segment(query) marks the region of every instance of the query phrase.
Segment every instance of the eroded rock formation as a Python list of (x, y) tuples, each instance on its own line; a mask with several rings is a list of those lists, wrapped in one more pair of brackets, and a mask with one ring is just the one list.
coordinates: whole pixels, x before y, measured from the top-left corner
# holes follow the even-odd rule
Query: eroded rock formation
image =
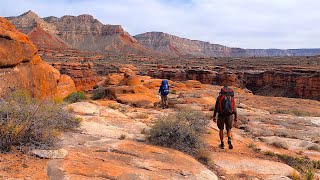
[[(27, 36), (17, 31), (13, 25), (7, 20), (1, 17), (0, 18), (0, 87), (0, 96), (5, 96), (16, 90), (24, 90), (30, 92), (33, 96), (37, 98), (54, 97), (60, 93), (58, 88), (58, 83), (61, 79), (56, 71), (49, 65), (41, 60), (36, 47), (30, 42)], [(71, 88), (69, 92), (73, 90)]]

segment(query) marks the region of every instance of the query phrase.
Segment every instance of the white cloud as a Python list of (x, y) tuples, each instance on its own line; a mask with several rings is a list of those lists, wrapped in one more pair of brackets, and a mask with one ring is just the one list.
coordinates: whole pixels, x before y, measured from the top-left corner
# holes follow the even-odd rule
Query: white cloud
[(85, 14), (91, 14), (104, 23), (109, 24), (121, 24), (132, 35), (149, 31), (161, 31), (188, 38), (202, 40), (225, 45), (247, 48), (313, 48), (320, 47), (320, 43), (317, 39), (320, 35), (320, 12), (317, 7), (320, 7), (320, 1), (310, 0), (173, 0), (106, 0), (58, 0), (54, 1), (48, 0), (18, 0), (14, 1), (1, 0), (0, 16), (7, 16), (18, 15), (30, 9), (42, 16), (62, 16), (68, 14), (74, 15)]

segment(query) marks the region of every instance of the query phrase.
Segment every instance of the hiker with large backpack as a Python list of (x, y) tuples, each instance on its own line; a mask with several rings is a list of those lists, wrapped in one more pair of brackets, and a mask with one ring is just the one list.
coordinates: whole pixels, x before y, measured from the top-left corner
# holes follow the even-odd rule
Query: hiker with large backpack
[(161, 96), (161, 105), (163, 109), (166, 108), (168, 108), (168, 104), (167, 97), (170, 91), (170, 89), (169, 85), (168, 80), (165, 79), (164, 81), (163, 79), (161, 85), (159, 89), (159, 93)]
[[(219, 130), (220, 142), (221, 140), (220, 148), (224, 150), (224, 145), (223, 136), (224, 126), (226, 126), (228, 141), (229, 149), (233, 149), (233, 146), (231, 140), (232, 135), (231, 131), (233, 124), (235, 123), (237, 122), (237, 113), (235, 105), (234, 94), (233, 90), (227, 86), (224, 86), (221, 90), (218, 97), (217, 98), (214, 110), (213, 119), (214, 123), (215, 122), (217, 121), (217, 125), (220, 131)], [(216, 116), (218, 112), (218, 118), (216, 121)], [(234, 121), (234, 123), (233, 123), (233, 119)]]

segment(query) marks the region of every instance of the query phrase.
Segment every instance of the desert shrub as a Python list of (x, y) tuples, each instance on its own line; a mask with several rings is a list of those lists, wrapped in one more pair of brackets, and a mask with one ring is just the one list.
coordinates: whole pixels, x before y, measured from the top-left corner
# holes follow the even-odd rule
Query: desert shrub
[(320, 153), (320, 147), (318, 145), (314, 144), (314, 145), (308, 147), (308, 151), (309, 150), (319, 151)]
[(79, 102), (85, 100), (86, 98), (85, 94), (82, 92), (74, 92), (70, 94), (63, 100), (70, 103), (72, 103)]
[(288, 149), (288, 145), (287, 144), (285, 141), (274, 141), (270, 144), (278, 148)]
[(201, 120), (202, 115), (201, 112), (196, 111), (192, 110), (183, 110), (173, 114), (161, 117), (152, 127), (148, 133), (148, 141), (153, 144), (162, 146), (176, 149), (187, 153), (192, 155), (196, 155), (199, 150), (205, 145), (201, 137), (206, 131), (204, 130), (207, 128), (207, 124), (206, 120)]
[(145, 119), (149, 118), (149, 115), (145, 113), (140, 113), (136, 115), (136, 118), (139, 119)]
[(258, 151), (262, 150), (258, 148), (257, 145), (252, 142), (248, 144), (248, 147), (256, 152), (260, 152)]
[(177, 91), (176, 90), (172, 90), (171, 93), (173, 94), (177, 94)]
[(107, 92), (106, 88), (97, 88), (92, 91), (93, 93), (92, 99), (94, 100), (101, 99), (102, 99), (107, 96), (108, 93)]
[(119, 105), (115, 103), (110, 103), (108, 106), (109, 108), (114, 109), (118, 109), (119, 107)]
[(211, 155), (210, 151), (209, 151), (204, 148), (202, 148), (197, 151), (196, 152), (195, 156), (197, 160), (201, 162), (201, 163), (206, 165), (212, 168), (214, 165), (214, 163), (211, 157)]
[(314, 172), (318, 169), (319, 171), (320, 167), (320, 161), (310, 160), (309, 158), (297, 157), (293, 157), (289, 155), (283, 154), (276, 154), (272, 152), (268, 151), (265, 154), (269, 156), (278, 158), (279, 159), (283, 162), (299, 171), (305, 178), (303, 179), (312, 179), (314, 176)]
[(123, 134), (117, 139), (122, 140), (123, 140), (127, 137), (125, 136), (127, 135)]
[(289, 114), (297, 116), (312, 116), (312, 114), (308, 112), (300, 110), (293, 109), (287, 110), (289, 109), (278, 109), (273, 112), (271, 113), (276, 114)]
[(191, 127), (193, 129), (198, 133), (205, 133), (206, 128), (207, 128), (210, 121), (202, 111), (198, 111), (193, 109), (189, 109), (187, 108), (185, 109), (179, 110), (176, 114), (176, 118), (181, 121), (186, 121)]
[(57, 135), (61, 132), (76, 127), (79, 123), (80, 120), (64, 109), (62, 104), (47, 100), (39, 101), (32, 98), (27, 93), (18, 91), (14, 93), (9, 97), (0, 101), (0, 151), (10, 151), (12, 147), (16, 147), (21, 150), (23, 147), (34, 148), (47, 148), (53, 145)]

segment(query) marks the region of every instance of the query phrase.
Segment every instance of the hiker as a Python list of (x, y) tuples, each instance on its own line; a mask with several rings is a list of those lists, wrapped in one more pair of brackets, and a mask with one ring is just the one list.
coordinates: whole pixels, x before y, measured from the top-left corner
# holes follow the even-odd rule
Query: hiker
[(161, 96), (161, 105), (164, 110), (164, 108), (168, 108), (167, 94), (168, 96), (170, 89), (169, 85), (168, 80), (165, 79), (164, 81), (163, 79), (161, 85), (159, 89), (159, 93)]
[[(237, 121), (237, 113), (235, 105), (234, 97), (234, 93), (232, 89), (227, 86), (224, 86), (221, 90), (218, 97), (217, 98), (214, 110), (213, 119), (214, 122), (216, 122), (216, 116), (218, 112), (218, 114), (217, 125), (220, 131), (219, 130), (220, 142), (221, 140), (220, 149), (224, 149), (223, 133), (224, 129), (224, 125), (226, 126), (228, 141), (229, 149), (233, 149), (233, 146), (231, 140), (232, 134), (231, 130), (233, 125), (233, 120), (235, 124)], [(233, 119), (233, 115), (234, 115), (234, 119)]]

